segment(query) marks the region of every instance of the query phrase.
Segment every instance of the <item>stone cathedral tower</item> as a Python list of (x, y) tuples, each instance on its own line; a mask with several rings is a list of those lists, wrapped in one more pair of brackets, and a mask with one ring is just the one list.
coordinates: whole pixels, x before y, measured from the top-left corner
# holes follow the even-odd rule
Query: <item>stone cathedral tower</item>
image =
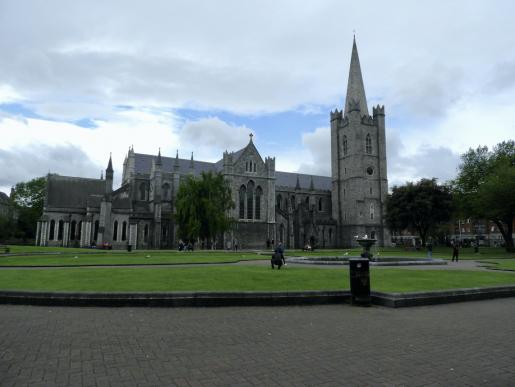
[(331, 112), (330, 118), (331, 122), (332, 213), (338, 225), (337, 231), (340, 246), (352, 246), (357, 244), (354, 240), (356, 235), (379, 239), (377, 243), (381, 246), (389, 244), (390, 236), (384, 221), (385, 202), (388, 190), (385, 137), (385, 119), (384, 106), (373, 107), (373, 116), (369, 114), (356, 43), (354, 38), (344, 110)]

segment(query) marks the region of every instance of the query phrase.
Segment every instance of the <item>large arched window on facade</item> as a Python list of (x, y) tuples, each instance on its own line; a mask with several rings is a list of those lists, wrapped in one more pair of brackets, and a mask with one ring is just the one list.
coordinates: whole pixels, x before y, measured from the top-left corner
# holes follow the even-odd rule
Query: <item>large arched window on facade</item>
[(122, 224), (122, 241), (126, 241), (127, 237), (127, 223), (124, 221)]
[(139, 186), (139, 199), (142, 200), (146, 200), (147, 196), (147, 187), (145, 182), (142, 182)]
[(370, 134), (367, 134), (366, 139), (366, 152), (367, 154), (371, 154), (372, 152), (372, 140)]
[(239, 217), (240, 219), (244, 219), (245, 217), (245, 208), (246, 192), (246, 188), (243, 184), (240, 188), (239, 193)]
[(58, 240), (63, 240), (64, 220), (59, 220), (58, 227)]
[(75, 240), (76, 236), (76, 222), (74, 219), (71, 223), (70, 234), (70, 240)]
[(55, 220), (51, 220), (50, 222), (49, 239), (50, 240), (54, 240), (55, 232)]
[(345, 136), (344, 134), (343, 139), (343, 153), (344, 157), (346, 154), (347, 156), (348, 150), (347, 136)]
[(249, 181), (247, 185), (247, 219), (253, 219), (254, 211), (254, 183), (253, 181)]
[(113, 231), (113, 241), (116, 241), (118, 238), (118, 221), (116, 221), (114, 222)]
[(255, 200), (255, 219), (261, 219), (261, 200), (263, 193), (263, 192), (260, 186), (259, 185), (256, 189)]
[(98, 240), (99, 226), (99, 220), (96, 220), (94, 223), (94, 236), (93, 240), (96, 242)]
[(276, 205), (277, 209), (281, 210), (282, 208), (282, 197), (279, 193), (279, 195), (277, 195), (276, 200)]
[(170, 186), (168, 183), (164, 183), (162, 187), (162, 199), (166, 201), (170, 200)]

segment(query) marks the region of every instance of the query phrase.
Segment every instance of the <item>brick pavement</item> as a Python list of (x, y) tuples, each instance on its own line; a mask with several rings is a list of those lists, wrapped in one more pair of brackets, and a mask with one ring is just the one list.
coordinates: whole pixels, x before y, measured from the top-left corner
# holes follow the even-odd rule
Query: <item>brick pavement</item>
[(515, 298), (401, 309), (352, 307), (348, 305), (334, 305), (301, 307), (161, 308), (79, 308), (0, 305), (0, 386), (43, 386), (64, 385), (105, 386), (246, 386), (437, 385), (473, 385), (506, 386), (515, 385)]

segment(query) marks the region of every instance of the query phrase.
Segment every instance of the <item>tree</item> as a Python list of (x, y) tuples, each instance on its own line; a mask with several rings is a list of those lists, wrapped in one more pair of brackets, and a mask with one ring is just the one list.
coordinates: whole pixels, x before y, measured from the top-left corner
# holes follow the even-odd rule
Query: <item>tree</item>
[(513, 234), (513, 225), (515, 213), (515, 141), (511, 140), (496, 145), (492, 152), (485, 146), (471, 149), (461, 156), (462, 161), (457, 178), (452, 183), (458, 209), (460, 214), (469, 217), (481, 218), (489, 220), (495, 223), (504, 239), (507, 251), (513, 251), (514, 247)]
[(186, 179), (179, 187), (176, 200), (176, 211), (175, 218), (178, 225), (178, 233), (180, 238), (191, 241), (195, 240), (198, 238), (211, 242), (220, 234), (230, 229), (233, 220), (229, 215), (229, 210), (235, 207), (232, 199), (230, 186), (221, 173), (214, 174), (210, 172), (207, 173), (202, 173), (200, 178), (195, 178), (189, 175)]
[(438, 185), (435, 178), (432, 179), (423, 179), (416, 183), (409, 182), (403, 186), (394, 186), (386, 202), (386, 221), (390, 229), (395, 230), (402, 230), (408, 228), (412, 228), (417, 232), (421, 239), (424, 245), (427, 238), (435, 229), (439, 224), (450, 219), (452, 211), (452, 196), (449, 188), (443, 185)]
[(26, 182), (21, 182), (16, 184), (11, 193), (11, 198), (18, 214), (17, 231), (18, 236), (24, 238), (35, 238), (37, 222), (41, 216), (43, 211), (46, 183), (46, 177), (39, 177)]

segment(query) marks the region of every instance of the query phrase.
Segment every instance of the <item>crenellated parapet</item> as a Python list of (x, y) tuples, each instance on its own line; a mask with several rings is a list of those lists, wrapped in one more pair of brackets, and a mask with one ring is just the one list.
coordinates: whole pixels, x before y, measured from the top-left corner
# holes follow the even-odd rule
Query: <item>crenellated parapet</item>
[(335, 109), (334, 113), (332, 110), (330, 113), (330, 120), (332, 121), (337, 120), (341, 120), (343, 115), (343, 112), (341, 110)]
[(385, 112), (384, 105), (378, 105), (373, 107), (373, 116), (384, 116), (385, 114)]

